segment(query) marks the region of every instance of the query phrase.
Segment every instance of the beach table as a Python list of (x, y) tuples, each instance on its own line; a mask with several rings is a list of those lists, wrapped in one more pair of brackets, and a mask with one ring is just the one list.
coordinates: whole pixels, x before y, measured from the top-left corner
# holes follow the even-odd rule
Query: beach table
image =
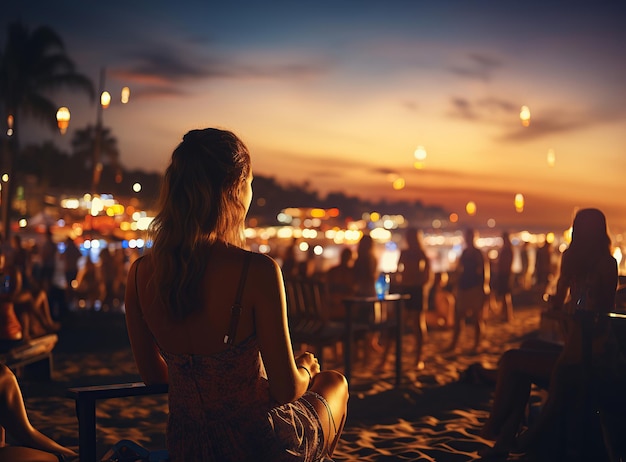
[(344, 374), (349, 384), (352, 372), (352, 351), (354, 339), (355, 325), (364, 321), (357, 317), (357, 311), (367, 314), (364, 318), (368, 324), (369, 330), (379, 330), (391, 326), (395, 326), (395, 344), (396, 348), (395, 371), (395, 386), (399, 388), (402, 377), (402, 346), (403, 328), (402, 317), (405, 300), (411, 299), (409, 294), (387, 294), (381, 300), (376, 296), (353, 296), (342, 299), (346, 312), (344, 342)]

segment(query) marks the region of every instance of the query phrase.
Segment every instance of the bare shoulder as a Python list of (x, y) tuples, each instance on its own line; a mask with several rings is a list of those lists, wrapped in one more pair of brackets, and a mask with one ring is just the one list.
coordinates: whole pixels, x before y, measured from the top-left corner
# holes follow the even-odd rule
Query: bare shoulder
[(139, 257), (133, 261), (128, 272), (129, 276), (134, 275), (138, 272), (138, 277), (143, 280), (143, 275), (147, 275), (152, 274), (154, 265), (150, 254), (149, 253)]
[(267, 282), (271, 280), (276, 280), (279, 275), (282, 279), (282, 273), (279, 265), (273, 258), (265, 254), (252, 252), (248, 252), (250, 255), (250, 271), (255, 279)]

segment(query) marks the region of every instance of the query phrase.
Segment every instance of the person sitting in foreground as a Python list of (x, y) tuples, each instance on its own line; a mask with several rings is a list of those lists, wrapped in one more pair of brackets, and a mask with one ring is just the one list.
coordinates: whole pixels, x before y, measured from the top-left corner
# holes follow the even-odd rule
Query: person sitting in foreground
[(208, 128), (188, 132), (173, 153), (163, 181), (159, 211), (151, 226), (153, 245), (149, 253), (134, 262), (129, 272), (125, 299), (128, 333), (139, 373), (146, 384), (169, 383), (169, 416), (167, 430), (167, 447), (171, 461), (209, 460), (230, 461), (318, 461), (331, 455), (340, 436), (347, 413), (348, 387), (345, 377), (337, 371), (321, 371), (316, 357), (308, 351), (294, 358), (288, 325), (284, 286), (280, 266), (268, 256), (244, 250), (244, 222), (252, 197), (250, 155), (242, 141), (230, 131)]
[[(0, 462), (44, 462), (48, 461), (55, 462), (70, 460), (78, 456), (70, 449), (60, 445), (33, 427), (29, 420), (19, 385), (13, 372), (4, 364), (0, 364)], [(4, 428), (20, 445), (7, 445), (5, 440)]]
[[(579, 389), (582, 378), (582, 362), (581, 351), (583, 347), (580, 312), (592, 310), (595, 317), (593, 324), (593, 360), (595, 380), (600, 380), (618, 359), (619, 352), (614, 338), (611, 334), (606, 314), (614, 309), (617, 284), (617, 263), (611, 254), (611, 244), (603, 213), (596, 209), (582, 209), (576, 215), (573, 223), (571, 244), (563, 254), (556, 293), (552, 299), (552, 309), (563, 314), (565, 322), (565, 334), (563, 346), (549, 346), (509, 350), (503, 354), (498, 367), (496, 387), (492, 411), (480, 434), (487, 439), (494, 439), (496, 445), (481, 452), (483, 456), (504, 456), (511, 451), (524, 452), (531, 450), (543, 438), (551, 434), (548, 430), (553, 426), (556, 416), (568, 408), (574, 409), (581, 404), (564, 399), (567, 389)], [(548, 388), (548, 397), (537, 423), (516, 440), (530, 394), (532, 382)]]

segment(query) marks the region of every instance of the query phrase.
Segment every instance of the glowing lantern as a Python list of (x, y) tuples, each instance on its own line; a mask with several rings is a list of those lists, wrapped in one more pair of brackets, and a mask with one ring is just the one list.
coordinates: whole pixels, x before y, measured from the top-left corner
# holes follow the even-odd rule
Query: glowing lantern
[(427, 157), (427, 153), (424, 147), (422, 146), (418, 146), (414, 153), (414, 157), (415, 157), (417, 161), (423, 162), (426, 158)]
[(101, 105), (104, 109), (108, 108), (111, 102), (111, 96), (109, 92), (105, 91), (103, 91), (100, 99)]
[(466, 205), (465, 210), (466, 208), (466, 213), (471, 216), (473, 216), (476, 214), (477, 210), (477, 209), (476, 205), (474, 201), (469, 201)]
[(121, 95), (121, 103), (124, 104), (129, 103), (130, 91), (129, 87), (126, 86), (122, 88)]
[(62, 107), (57, 110), (56, 117), (57, 121), (59, 130), (62, 135), (66, 133), (69, 125), (70, 117), (70, 110), (66, 107)]
[(414, 156), (416, 160), (414, 163), (414, 167), (417, 169), (421, 169), (423, 168), (423, 164), (427, 156), (427, 153), (424, 147), (420, 145), (421, 146), (418, 146), (414, 153)]
[(405, 181), (403, 178), (399, 178), (395, 180), (394, 180), (392, 184), (394, 190), (400, 190), (404, 189), (405, 185)]
[(515, 195), (514, 203), (516, 211), (519, 213), (523, 212), (524, 208), (524, 196), (520, 193), (519, 193)]
[(528, 127), (530, 124), (530, 111), (528, 107), (529, 106), (522, 106), (520, 113), (520, 116), (521, 122), (524, 127)]
[(9, 114), (7, 118), (7, 136), (9, 136), (9, 137), (13, 135), (13, 129), (14, 119), (13, 115)]
[(550, 167), (554, 167), (556, 161), (556, 157), (555, 152), (553, 149), (549, 149), (547, 155), (547, 162)]

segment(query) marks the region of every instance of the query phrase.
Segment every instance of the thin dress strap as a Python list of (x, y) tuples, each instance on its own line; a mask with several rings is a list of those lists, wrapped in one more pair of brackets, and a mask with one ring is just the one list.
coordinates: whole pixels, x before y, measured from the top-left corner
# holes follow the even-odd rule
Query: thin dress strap
[(241, 274), (234, 304), (231, 307), (231, 316), (229, 329), (224, 338), (224, 343), (230, 345), (234, 344), (237, 329), (242, 309), (241, 302), (242, 295), (248, 271), (251, 255), (249, 252), (245, 252), (243, 269)]

